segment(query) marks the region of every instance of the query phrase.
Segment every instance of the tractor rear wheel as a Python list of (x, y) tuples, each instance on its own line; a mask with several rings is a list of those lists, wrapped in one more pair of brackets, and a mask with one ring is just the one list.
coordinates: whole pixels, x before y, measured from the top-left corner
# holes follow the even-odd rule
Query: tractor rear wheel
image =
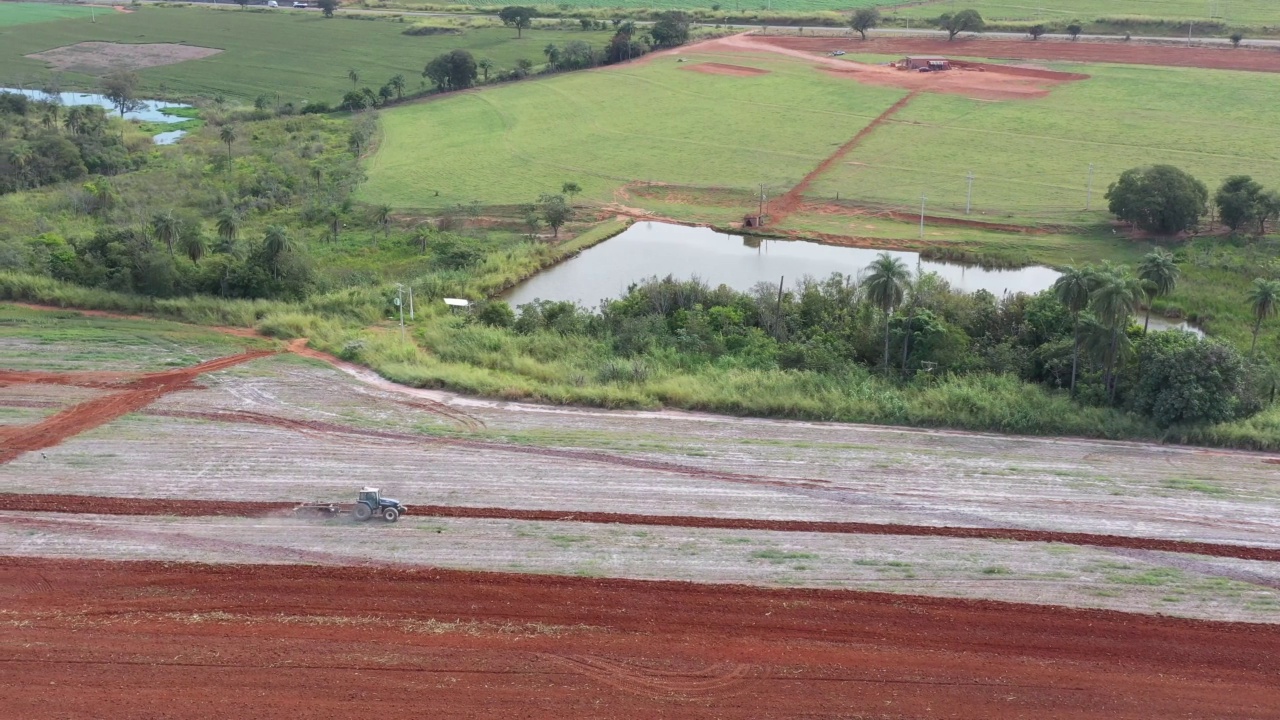
[(393, 523), (397, 521), (399, 517), (399, 513), (397, 509), (392, 507), (389, 507), (384, 510), (383, 515), (384, 520), (389, 523)]
[(363, 503), (359, 503), (355, 505), (353, 512), (354, 516), (357, 520), (364, 521), (369, 519), (372, 515), (372, 509), (367, 505)]

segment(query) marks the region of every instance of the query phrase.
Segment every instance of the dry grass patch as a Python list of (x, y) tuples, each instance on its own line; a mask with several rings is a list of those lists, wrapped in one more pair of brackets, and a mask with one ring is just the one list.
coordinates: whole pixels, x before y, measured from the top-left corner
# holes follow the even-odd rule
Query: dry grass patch
[(130, 44), (103, 42), (82, 42), (28, 55), (26, 57), (45, 61), (53, 69), (58, 71), (97, 74), (121, 68), (133, 70), (174, 64), (190, 60), (197, 60), (221, 53), (222, 49), (170, 43)]

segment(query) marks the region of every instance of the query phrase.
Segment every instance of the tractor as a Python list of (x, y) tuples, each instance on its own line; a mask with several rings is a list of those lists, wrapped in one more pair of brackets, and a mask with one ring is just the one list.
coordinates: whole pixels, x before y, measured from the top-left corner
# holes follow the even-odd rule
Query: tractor
[(365, 487), (360, 490), (355, 504), (329, 503), (308, 503), (297, 506), (294, 511), (296, 517), (333, 517), (349, 514), (359, 521), (366, 521), (375, 516), (379, 516), (388, 523), (395, 523), (400, 516), (408, 512), (408, 508), (395, 499), (382, 497), (378, 488)]

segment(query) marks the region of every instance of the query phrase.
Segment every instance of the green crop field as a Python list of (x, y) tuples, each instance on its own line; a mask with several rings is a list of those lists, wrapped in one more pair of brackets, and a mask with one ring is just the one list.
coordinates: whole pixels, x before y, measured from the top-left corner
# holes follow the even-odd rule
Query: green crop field
[[(41, 23), (69, 18), (89, 17), (95, 14), (94, 9), (83, 5), (70, 5), (46, 3), (0, 2), (0, 28), (36, 23)], [(108, 8), (98, 8), (96, 14), (115, 12)]]
[[(1280, 148), (1275, 141), (1275, 128), (1280, 126), (1280, 102), (1274, 92), (1275, 77), (1259, 73), (1123, 66), (1070, 67), (1092, 78), (1056, 87), (1046, 98), (992, 103), (929, 93), (919, 95), (889, 123), (877, 129), (836, 168), (811, 186), (813, 196), (842, 197), (915, 208), (926, 194), (930, 213), (962, 214), (966, 198), (966, 174), (972, 170), (974, 213), (987, 218), (1059, 222), (1098, 220), (1105, 216), (1104, 190), (1123, 170), (1144, 164), (1167, 163), (1186, 169), (1213, 189), (1229, 174), (1249, 174), (1268, 186), (1280, 185)], [(1093, 213), (1084, 214), (1090, 163), (1093, 167)]]
[[(408, 36), (402, 32), (411, 25), (390, 17), (373, 20), (348, 19), (345, 15), (325, 20), (319, 13), (143, 7), (132, 13), (98, 12), (96, 24), (86, 18), (32, 24), (14, 28), (0, 28), (0, 85), (36, 84), (53, 74), (44, 61), (23, 56), (85, 41), (128, 43), (177, 43), (222, 49), (221, 53), (206, 58), (140, 70), (144, 92), (181, 96), (222, 94), (243, 99), (280, 92), (282, 101), (318, 100), (334, 103), (353, 85), (347, 77), (349, 67), (359, 70), (362, 84), (378, 88), (397, 72), (408, 77), (410, 89), (418, 87), (424, 65), (438, 54), (460, 47), (493, 60), (498, 69), (512, 68), (519, 58), (544, 63), (543, 47), (581, 39), (603, 47), (610, 33), (533, 29), (518, 40), (514, 31), (506, 28), (467, 29), (460, 35)], [(97, 78), (83, 73), (66, 72), (60, 75), (63, 86), (97, 87)]]
[[(806, 62), (768, 58), (688, 55), (684, 64), (669, 56), (641, 64), (559, 76), (480, 91), (393, 109), (383, 113), (384, 141), (367, 169), (369, 179), (359, 192), (360, 198), (401, 207), (438, 207), (475, 200), (488, 204), (526, 203), (570, 180), (582, 184), (586, 198), (607, 202), (615, 189), (631, 180), (752, 190), (762, 183), (777, 188), (790, 187), (904, 93), (896, 89), (864, 86), (814, 72)], [(722, 76), (688, 71), (688, 67), (706, 60), (769, 69), (771, 73), (749, 77)]]

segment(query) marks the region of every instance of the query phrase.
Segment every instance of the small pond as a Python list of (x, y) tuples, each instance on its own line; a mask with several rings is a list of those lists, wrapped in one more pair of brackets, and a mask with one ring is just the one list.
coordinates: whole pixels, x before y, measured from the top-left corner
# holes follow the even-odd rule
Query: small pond
[[(189, 105), (151, 100), (142, 100), (137, 110), (124, 113), (125, 119), (147, 122), (174, 124), (184, 122), (190, 118), (167, 114), (164, 110), (182, 109), (192, 107)], [(105, 96), (98, 94), (74, 92), (63, 92), (58, 94), (61, 105), (69, 107), (74, 106), (96, 105), (117, 114), (112, 104)], [(25, 95), (33, 100), (46, 101), (50, 98), (41, 90), (0, 87), (0, 93), (12, 93)], [(186, 134), (186, 130), (175, 130), (158, 134), (154, 138), (155, 143), (160, 145), (171, 144)]]
[[(833, 246), (808, 241), (767, 239), (721, 233), (710, 229), (655, 222), (640, 222), (613, 238), (527, 280), (501, 295), (512, 307), (535, 300), (572, 301), (593, 309), (603, 300), (620, 297), (630, 284), (655, 276), (686, 279), (696, 276), (714, 287), (723, 284), (742, 292), (761, 282), (777, 283), (784, 276), (787, 287), (793, 287), (805, 274), (823, 280), (835, 271), (856, 278), (882, 250)], [(889, 251), (912, 269), (936, 273), (956, 289), (971, 293), (983, 289), (997, 296), (1020, 293), (1034, 294), (1050, 287), (1060, 273), (1042, 265), (1009, 270), (987, 269), (969, 265), (923, 260), (914, 252)], [(1181, 329), (1203, 336), (1203, 331), (1185, 322), (1151, 316), (1151, 330)], [(1141, 326), (1144, 316), (1136, 313), (1135, 322)]]
[[(761, 281), (776, 284), (782, 276), (790, 288), (806, 274), (822, 280), (836, 271), (856, 278), (881, 250), (833, 246), (807, 241), (766, 239), (726, 234), (706, 228), (642, 221), (615, 237), (529, 279), (505, 293), (503, 298), (514, 306), (537, 299), (575, 301), (587, 307), (596, 307), (603, 299), (620, 297), (630, 284), (652, 276), (698, 277), (712, 286), (724, 284), (741, 291), (748, 290)], [(985, 289), (998, 297), (1006, 293), (1036, 293), (1051, 286), (1060, 273), (1043, 265), (1010, 270), (988, 270), (974, 266), (922, 260), (917, 253), (893, 251), (889, 254), (902, 259), (914, 271), (935, 272), (957, 289), (969, 292)]]

